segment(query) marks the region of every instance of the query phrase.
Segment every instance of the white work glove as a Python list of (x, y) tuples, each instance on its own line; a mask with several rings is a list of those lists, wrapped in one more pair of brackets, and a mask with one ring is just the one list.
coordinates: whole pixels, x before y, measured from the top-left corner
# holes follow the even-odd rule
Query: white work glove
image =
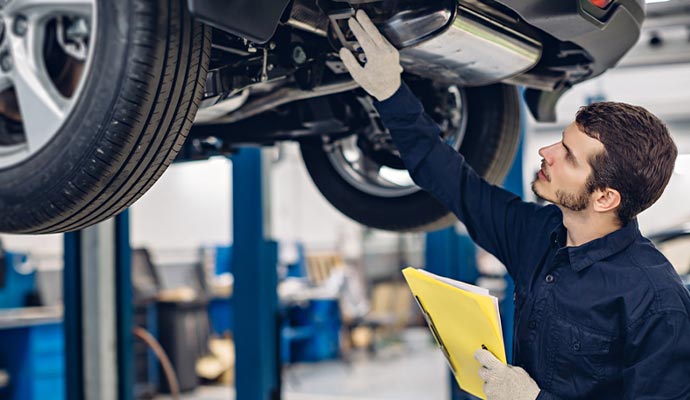
[(490, 352), (486, 350), (481, 349), (475, 352), (474, 357), (482, 366), (479, 371), (479, 375), (485, 383), (483, 388), (488, 400), (535, 400), (540, 393), (540, 389), (537, 384), (524, 369), (517, 367), (505, 364), (498, 359)]
[(339, 54), (344, 64), (355, 81), (366, 91), (378, 100), (382, 101), (390, 97), (397, 91), (401, 84), (401, 74), (403, 70), (400, 64), (398, 50), (383, 37), (364, 11), (358, 10), (355, 18), (349, 18), (348, 24), (364, 53), (366, 57), (366, 64), (362, 67), (349, 49), (342, 47)]

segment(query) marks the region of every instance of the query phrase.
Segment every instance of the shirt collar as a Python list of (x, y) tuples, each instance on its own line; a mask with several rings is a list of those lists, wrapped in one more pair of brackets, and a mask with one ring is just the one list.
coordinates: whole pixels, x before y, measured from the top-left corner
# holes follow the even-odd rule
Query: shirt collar
[[(571, 267), (577, 272), (581, 271), (595, 263), (610, 256), (620, 252), (629, 246), (634, 240), (640, 236), (639, 228), (636, 217), (623, 227), (603, 237), (591, 241), (576, 247), (567, 247), (567, 250)], [(561, 222), (552, 232), (550, 237), (552, 246), (559, 248), (565, 246), (567, 231)]]

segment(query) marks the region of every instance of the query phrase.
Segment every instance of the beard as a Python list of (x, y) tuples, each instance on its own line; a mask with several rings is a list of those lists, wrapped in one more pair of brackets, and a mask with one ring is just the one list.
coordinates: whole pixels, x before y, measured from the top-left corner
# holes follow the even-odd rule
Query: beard
[(558, 189), (555, 194), (555, 199), (551, 199), (543, 195), (537, 190), (536, 185), (539, 179), (538, 177), (532, 182), (531, 189), (540, 201), (548, 201), (572, 211), (582, 211), (588, 207), (590, 200), (589, 196), (591, 192), (584, 188), (577, 193), (568, 192)]
[(538, 203), (543, 203), (549, 201), (549, 200), (541, 195), (536, 188), (536, 184), (539, 179), (537, 175), (533, 181), (531, 185), (531, 189), (534, 194), (537, 198)]
[(589, 204), (589, 197), (590, 193), (586, 190), (583, 190), (579, 193), (568, 193), (561, 190), (556, 190), (556, 196), (558, 201), (557, 204), (562, 206), (572, 211), (579, 211), (583, 210), (587, 208)]

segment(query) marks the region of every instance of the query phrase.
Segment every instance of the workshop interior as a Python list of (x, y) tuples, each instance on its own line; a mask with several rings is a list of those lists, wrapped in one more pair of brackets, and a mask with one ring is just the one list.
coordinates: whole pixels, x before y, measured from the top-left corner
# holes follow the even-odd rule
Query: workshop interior
[(403, 79), (441, 129), (442, 140), (460, 153), (480, 176), (528, 201), (542, 203), (530, 187), (541, 167), (539, 149), (559, 140), (581, 106), (602, 101), (621, 101), (645, 107), (664, 121), (678, 149), (675, 168), (661, 199), (638, 216), (640, 231), (662, 252), (690, 291), (690, 28), (690, 0), (12, 0), (0, 2), (0, 400), (66, 399), (333, 400), (477, 399), (458, 386), (423, 308), (411, 293), (402, 271), (409, 266), (485, 288), (497, 299), (507, 359), (512, 359), (514, 283), (501, 261), (474, 243), (467, 229), (449, 209), (415, 184), (377, 110), (377, 101), (357, 85), (338, 55), (341, 48), (349, 49), (363, 65), (367, 59), (347, 23), (361, 9), (399, 52)]

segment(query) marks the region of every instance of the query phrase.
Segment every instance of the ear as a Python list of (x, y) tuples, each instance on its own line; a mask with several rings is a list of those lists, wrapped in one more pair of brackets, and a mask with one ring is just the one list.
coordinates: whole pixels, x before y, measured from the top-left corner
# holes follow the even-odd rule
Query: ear
[(616, 190), (611, 188), (606, 188), (604, 189), (598, 189), (594, 191), (592, 195), (593, 197), (593, 210), (597, 212), (606, 212), (614, 210), (620, 205), (621, 201), (621, 197), (620, 193)]

